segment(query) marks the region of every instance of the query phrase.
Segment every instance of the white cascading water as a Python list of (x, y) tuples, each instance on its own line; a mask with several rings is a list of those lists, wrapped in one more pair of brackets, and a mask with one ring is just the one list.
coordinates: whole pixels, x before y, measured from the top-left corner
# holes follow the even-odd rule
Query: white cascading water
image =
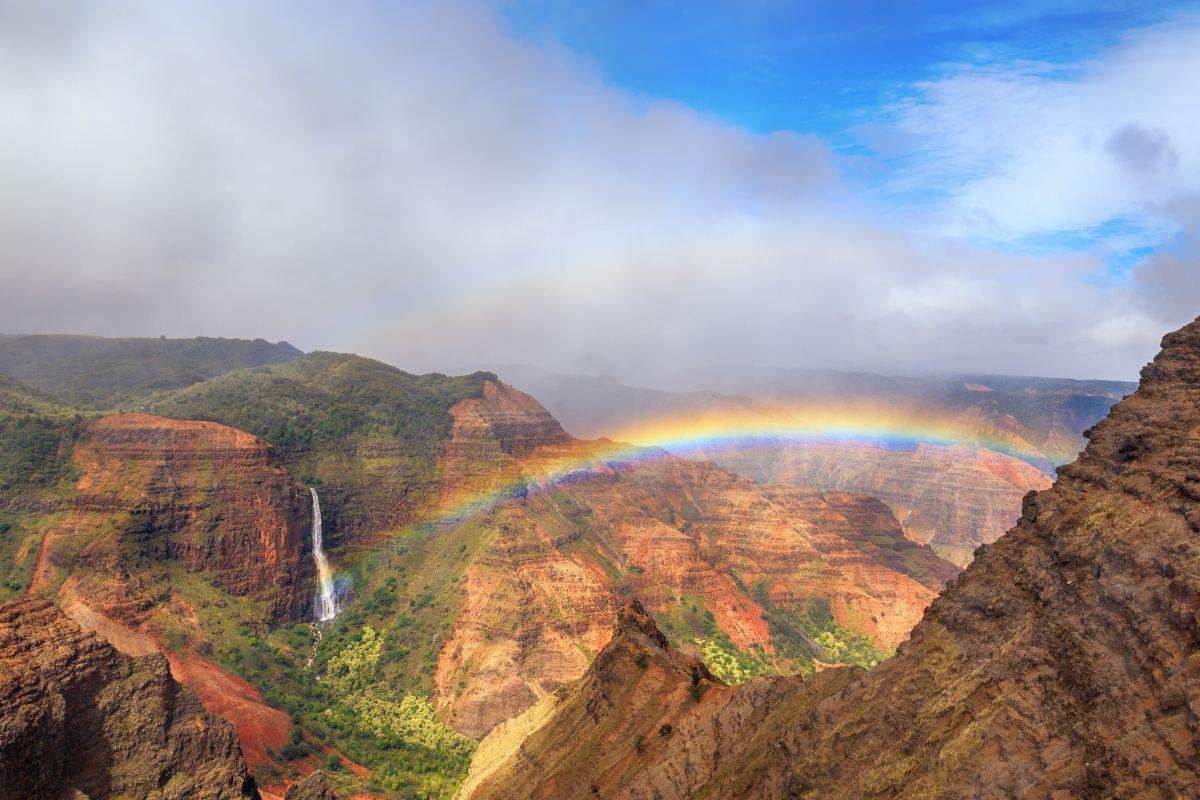
[(322, 520), (319, 500), (316, 490), (310, 487), (312, 499), (312, 542), (314, 562), (316, 566), (318, 582), (318, 592), (315, 598), (315, 614), (318, 621), (326, 621), (335, 617), (339, 612), (332, 572), (323, 549), (322, 533)]

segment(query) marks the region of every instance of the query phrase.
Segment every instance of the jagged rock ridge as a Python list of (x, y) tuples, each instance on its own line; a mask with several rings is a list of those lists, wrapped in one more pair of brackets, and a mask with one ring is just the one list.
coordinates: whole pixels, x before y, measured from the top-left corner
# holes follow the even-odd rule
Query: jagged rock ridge
[(42, 600), (18, 600), (0, 604), (0, 708), (0, 796), (7, 798), (70, 798), (74, 800), (105, 800), (136, 797), (146, 800), (251, 800), (259, 797), (239, 751), (236, 735), (228, 723), (205, 712), (192, 692), (171, 679), (165, 658), (157, 654), (134, 658), (122, 654)]

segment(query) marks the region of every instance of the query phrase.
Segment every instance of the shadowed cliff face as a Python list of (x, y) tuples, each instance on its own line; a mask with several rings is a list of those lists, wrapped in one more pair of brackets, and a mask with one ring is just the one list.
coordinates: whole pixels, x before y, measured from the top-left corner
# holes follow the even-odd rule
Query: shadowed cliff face
[(71, 510), (45, 535), (29, 592), (54, 592), (69, 578), (74, 592), (103, 606), (122, 595), (129, 604), (130, 576), (154, 564), (175, 561), (189, 572), (205, 574), (229, 593), (264, 601), (275, 618), (297, 618), (306, 613), (312, 589), (311, 564), (306, 554), (311, 514), (308, 500), (278, 464), (270, 447), (250, 434), (213, 423), (176, 421), (145, 414), (117, 414), (89, 422), (75, 447), (73, 460), (80, 473)]
[[(1016, 528), (982, 551), (970, 568), (936, 599), (896, 656), (869, 673), (842, 667), (795, 684), (755, 723), (732, 729), (712, 713), (687, 740), (635, 760), (630, 736), (650, 740), (660, 714), (614, 739), (602, 759), (571, 760), (571, 716), (579, 700), (549, 713), (520, 748), (511, 748), (472, 797), (571, 797), (587, 793), (554, 793), (554, 785), (598, 785), (604, 797), (941, 798), (1196, 797), (1200, 783), (1200, 549), (1200, 326), (1200, 321), (1164, 338), (1162, 353), (1142, 372), (1142, 386), (1089, 432), (1090, 445), (1049, 490), (1028, 497)], [(621, 707), (600, 715), (601, 730), (647, 713), (647, 707)], [(751, 705), (767, 690), (753, 681), (736, 692)], [(567, 689), (587, 705), (586, 678)], [(616, 761), (635, 764), (607, 780)]]
[[(882, 653), (898, 645), (941, 586), (959, 571), (927, 548), (908, 541), (888, 507), (873, 498), (757, 484), (711, 464), (658, 454), (644, 460), (607, 462), (569, 480), (543, 486), (533, 477), (507, 500), (460, 523), (483, 541), (465, 565), (454, 594), (460, 605), (439, 656), (436, 674), (437, 702), (448, 722), (466, 734), (478, 737), (585, 671), (592, 655), (607, 644), (622, 596), (638, 595), (654, 613), (673, 622), (668, 632), (690, 648), (695, 638), (727, 641), (729, 647), (754, 654), (759, 667), (771, 672), (840, 661), (837, 642), (820, 643), (808, 614), (817, 607), (831, 630), (854, 632)], [(446, 451), (447, 499), (507, 486), (522, 476), (537, 476), (542, 462), (583, 457), (600, 444), (570, 439), (534, 400), (508, 387), (490, 385), (481, 398), (464, 401), (454, 408), (455, 429)]]
[(6, 688), (0, 695), (0, 796), (15, 798), (146, 798), (150, 800), (183, 800), (201, 797), (217, 800), (248, 800), (259, 797), (241, 756), (234, 731), (228, 723), (205, 712), (193, 693), (170, 678), (165, 658), (157, 654), (134, 658), (119, 653), (93, 633), (87, 632), (45, 601), (22, 600), (0, 603), (0, 684)]

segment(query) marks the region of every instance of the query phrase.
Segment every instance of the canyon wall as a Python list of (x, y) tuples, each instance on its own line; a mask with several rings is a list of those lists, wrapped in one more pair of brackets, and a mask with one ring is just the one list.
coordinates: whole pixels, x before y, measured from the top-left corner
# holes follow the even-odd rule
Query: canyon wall
[(896, 448), (867, 442), (816, 442), (767, 444), (738, 449), (713, 450), (707, 455), (731, 470), (765, 482), (867, 494), (881, 499), (892, 508), (910, 540), (931, 545), (940, 555), (964, 567), (978, 546), (994, 541), (1014, 524), (1020, 513), (1020, 500), (1027, 491), (1047, 489), (1052, 481), (1047, 474), (1025, 462), (986, 448), (922, 444)]
[(174, 561), (193, 573), (204, 573), (228, 593), (263, 601), (274, 619), (295, 619), (307, 614), (312, 591), (312, 568), (308, 554), (311, 513), (309, 498), (293, 482), (269, 446), (252, 435), (214, 423), (177, 421), (146, 414), (117, 414), (89, 421), (74, 449), (73, 462), (81, 473), (68, 512), (46, 533), (29, 592), (54, 592), (70, 577), (77, 593), (92, 595), (104, 606), (106, 596), (125, 594), (130, 574), (149, 564)]

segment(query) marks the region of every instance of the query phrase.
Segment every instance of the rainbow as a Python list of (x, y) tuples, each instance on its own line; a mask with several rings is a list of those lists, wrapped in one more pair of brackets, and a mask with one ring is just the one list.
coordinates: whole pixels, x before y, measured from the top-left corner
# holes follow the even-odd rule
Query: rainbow
[(749, 443), (852, 441), (903, 444), (925, 443), (952, 446), (982, 447), (1022, 459), (1045, 459), (1043, 452), (1017, 436), (987, 431), (962, 419), (939, 415), (926, 409), (902, 407), (852, 407), (844, 403), (779, 409), (722, 411), (699, 415), (675, 415), (638, 422), (619, 431), (616, 438), (643, 446), (659, 447), (676, 454), (701, 453), (709, 449)]
[(861, 442), (897, 446), (924, 444), (984, 448), (1024, 460), (1039, 459), (1045, 463), (1047, 455), (1019, 438), (986, 433), (960, 420), (940, 419), (912, 410), (892, 409), (850, 410), (843, 406), (685, 414), (643, 420), (618, 430), (613, 439), (581, 440), (570, 446), (548, 448), (520, 462), (520, 474), (491, 484), (487, 489), (461, 493), (443, 501), (440, 522), (448, 525), (493, 508), (506, 500), (596, 474), (671, 456), (704, 458), (713, 451), (789, 443)]

